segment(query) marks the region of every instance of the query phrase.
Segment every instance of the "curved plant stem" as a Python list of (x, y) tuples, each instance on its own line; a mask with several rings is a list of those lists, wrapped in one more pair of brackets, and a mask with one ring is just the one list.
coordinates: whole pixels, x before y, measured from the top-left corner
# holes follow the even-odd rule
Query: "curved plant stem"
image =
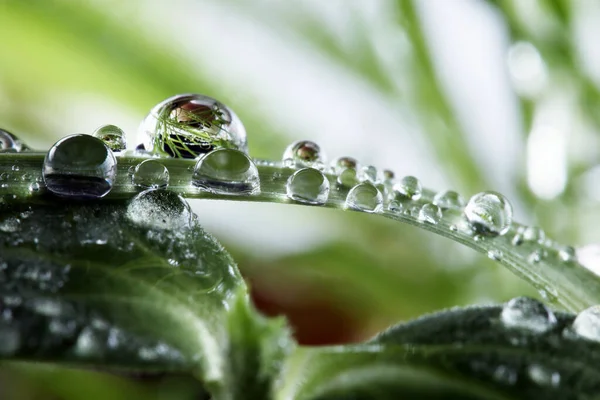
[[(527, 243), (516, 245), (511, 242), (521, 225), (514, 224), (506, 235), (494, 237), (476, 237), (464, 218), (461, 210), (448, 209), (444, 211), (443, 218), (436, 224), (420, 221), (417, 213), (424, 204), (431, 202), (435, 193), (425, 188), (420, 200), (405, 200), (401, 205), (403, 211), (391, 210), (385, 205), (383, 210), (376, 215), (419, 227), (451, 239), (482, 253), (492, 256), (514, 273), (529, 282), (551, 302), (575, 312), (600, 302), (600, 278), (573, 260), (566, 261), (561, 258), (558, 245), (550, 242), (544, 245)], [(192, 175), (195, 161), (182, 159), (159, 159), (169, 169), (170, 177), (169, 189), (187, 198), (303, 204), (289, 199), (286, 194), (286, 182), (295, 170), (269, 161), (256, 161), (260, 177), (260, 193), (252, 195), (228, 195), (208, 193), (192, 185)], [(44, 153), (0, 154), (0, 171), (5, 171), (0, 176), (0, 206), (10, 206), (11, 202), (32, 202), (45, 201), (54, 196), (45, 189), (41, 175)], [(142, 190), (131, 183), (131, 169), (146, 158), (135, 156), (119, 156), (118, 161), (118, 170), (112, 191), (106, 197), (112, 199), (126, 199), (134, 196)], [(327, 174), (331, 188), (327, 203), (321, 207), (346, 209), (345, 201), (350, 188), (338, 184), (335, 175)], [(38, 182), (40, 189), (32, 190), (31, 182)]]

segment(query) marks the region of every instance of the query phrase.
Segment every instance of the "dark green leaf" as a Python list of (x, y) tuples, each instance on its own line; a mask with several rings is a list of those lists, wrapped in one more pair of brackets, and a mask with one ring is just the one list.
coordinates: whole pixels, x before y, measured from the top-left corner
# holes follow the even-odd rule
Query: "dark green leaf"
[(181, 370), (194, 373), (208, 382), (222, 382), (225, 369), (224, 353), (228, 345), (227, 325), (230, 303), (247, 305), (245, 286), (232, 259), (221, 246), (201, 228), (186, 202), (174, 193), (159, 190), (144, 192), (129, 202), (70, 202), (66, 200), (23, 206), (14, 205), (0, 210), (0, 356), (9, 359), (92, 364), (100, 366), (133, 369)]
[(502, 307), (494, 306), (450, 310), (427, 316), (392, 328), (364, 345), (348, 348), (307, 349), (297, 353), (287, 366), (286, 373), (289, 379), (281, 389), (283, 399), (293, 393), (297, 399), (385, 399), (408, 398), (441, 399), (459, 398), (476, 399), (592, 399), (600, 390), (600, 344), (579, 338), (570, 327), (575, 315), (559, 312), (548, 329), (542, 332), (522, 327), (508, 326), (501, 319)]

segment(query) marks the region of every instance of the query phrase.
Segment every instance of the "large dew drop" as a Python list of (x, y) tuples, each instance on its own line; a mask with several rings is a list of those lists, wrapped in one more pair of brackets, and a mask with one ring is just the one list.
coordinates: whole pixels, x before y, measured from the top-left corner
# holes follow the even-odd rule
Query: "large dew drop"
[(212, 152), (204, 156), (196, 164), (193, 175), (193, 184), (202, 190), (215, 194), (240, 195), (256, 194), (260, 189), (260, 182), (257, 167), (249, 157), (244, 153), (240, 151), (231, 149), (220, 149)]
[(42, 174), (47, 189), (56, 195), (66, 197), (82, 199), (94, 199), (103, 197), (111, 190), (116, 173), (116, 160), (112, 151), (99, 139), (89, 135), (77, 134), (68, 136), (60, 140), (51, 147), (44, 160)]
[(132, 177), (132, 183), (137, 186), (143, 189), (154, 188), (167, 188), (169, 181), (169, 170), (160, 162), (154, 159), (150, 159), (142, 162), (135, 167)]
[(118, 127), (114, 125), (104, 125), (94, 130), (93, 136), (101, 140), (113, 151), (118, 152), (126, 150), (126, 136), (123, 130)]
[(402, 197), (412, 200), (417, 200), (421, 197), (422, 193), (422, 185), (419, 179), (413, 176), (405, 176), (401, 181), (397, 183), (393, 186), (393, 190)]
[(383, 206), (383, 197), (380, 191), (375, 186), (370, 183), (364, 182), (353, 187), (348, 194), (345, 203), (345, 208), (357, 210), (369, 213), (379, 212)]
[(509, 301), (504, 306), (501, 313), (501, 320), (504, 325), (509, 328), (518, 328), (539, 333), (545, 332), (553, 328), (556, 324), (557, 320), (553, 312), (542, 303), (534, 299), (526, 297), (519, 297)]
[(140, 226), (157, 229), (178, 230), (188, 228), (191, 224), (193, 214), (189, 205), (182, 197), (173, 192), (160, 189), (150, 189), (140, 193), (131, 200), (127, 208), (126, 214), (129, 220), (133, 223)]
[(579, 336), (592, 341), (600, 342), (600, 306), (592, 306), (578, 314), (573, 323), (572, 326), (573, 331)]
[(184, 94), (174, 96), (165, 100), (153, 108), (143, 121), (139, 130), (139, 139), (144, 145), (145, 150), (162, 155), (180, 158), (193, 158), (217, 149), (234, 149), (247, 153), (247, 142), (245, 129), (240, 119), (231, 109), (211, 97), (195, 94)]
[(313, 168), (305, 168), (295, 172), (288, 180), (286, 185), (287, 195), (290, 199), (307, 204), (322, 205), (327, 201), (330, 189), (329, 181), (320, 171)]
[(326, 157), (319, 145), (311, 141), (305, 140), (302, 140), (291, 143), (285, 150), (282, 158), (284, 165), (291, 167), (304, 167), (323, 168), (326, 161)]
[(3, 129), (0, 129), (0, 153), (7, 152), (20, 152), (26, 150), (27, 148), (16, 136), (9, 132)]
[(464, 211), (466, 217), (474, 231), (482, 235), (491, 236), (502, 235), (508, 231), (511, 225), (513, 212), (511, 204), (503, 195), (493, 192), (482, 192), (471, 197)]

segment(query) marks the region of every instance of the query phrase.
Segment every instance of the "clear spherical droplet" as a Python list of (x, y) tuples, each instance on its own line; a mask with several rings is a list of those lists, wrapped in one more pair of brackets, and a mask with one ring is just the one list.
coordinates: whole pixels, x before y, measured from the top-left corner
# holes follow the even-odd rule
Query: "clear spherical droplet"
[(136, 166), (132, 175), (132, 183), (137, 186), (144, 189), (153, 188), (167, 188), (169, 181), (169, 171), (161, 162), (153, 159), (149, 159), (142, 162)]
[(489, 258), (492, 260), (497, 261), (501, 260), (502, 256), (503, 255), (501, 251), (497, 250), (489, 250), (487, 253), (488, 258)]
[(128, 205), (126, 215), (131, 222), (137, 225), (151, 228), (173, 230), (186, 228), (190, 226), (193, 214), (189, 205), (182, 197), (173, 192), (161, 189), (150, 189), (140, 193), (131, 200)]
[(357, 210), (370, 213), (378, 212), (382, 209), (383, 203), (383, 197), (380, 191), (375, 186), (370, 183), (364, 182), (353, 187), (348, 194), (345, 203), (346, 208)]
[(505, 234), (509, 230), (512, 220), (512, 206), (508, 200), (501, 194), (493, 192), (482, 192), (471, 197), (464, 211), (466, 217), (474, 231), (482, 235), (493, 236)]
[(318, 205), (322, 205), (327, 201), (330, 189), (329, 182), (323, 173), (316, 169), (312, 168), (305, 168), (295, 172), (294, 174), (289, 177), (286, 187), (288, 197), (293, 200), (304, 203)]
[(306, 140), (302, 140), (291, 143), (285, 150), (282, 159), (285, 165), (289, 167), (312, 167), (321, 169), (326, 161), (326, 157), (319, 145), (314, 142)]
[(546, 237), (544, 232), (541, 228), (534, 226), (529, 226), (524, 228), (521, 234), (522, 236), (522, 240), (526, 242), (535, 243), (543, 243)]
[(350, 168), (355, 169), (355, 170), (359, 168), (359, 164), (357, 160), (351, 157), (343, 156), (345, 157), (340, 157), (336, 159), (332, 162), (332, 167), (335, 173), (339, 173), (346, 169)]
[(420, 221), (429, 223), (434, 224), (438, 223), (442, 217), (442, 212), (440, 208), (436, 205), (431, 203), (427, 203), (421, 207), (418, 217)]
[(513, 328), (518, 328), (539, 333), (545, 332), (551, 329), (556, 325), (557, 321), (553, 312), (542, 303), (534, 299), (526, 297), (519, 297), (509, 301), (504, 306), (501, 313), (501, 321), (506, 327)]
[(401, 181), (397, 183), (393, 186), (393, 190), (397, 193), (403, 197), (413, 200), (417, 200), (421, 197), (422, 193), (422, 187), (421, 183), (419, 179), (413, 176), (405, 176)]
[(212, 152), (199, 159), (194, 169), (192, 184), (205, 191), (216, 194), (238, 195), (256, 194), (260, 189), (260, 182), (257, 167), (249, 157), (244, 153), (240, 151), (231, 149), (219, 149)]
[(42, 174), (47, 189), (56, 195), (67, 197), (85, 199), (93, 199), (103, 197), (111, 190), (116, 173), (116, 160), (112, 151), (99, 139), (89, 135), (77, 134), (65, 137), (54, 144), (48, 152), (44, 160)]
[(139, 132), (140, 140), (144, 145), (146, 151), (172, 157), (183, 158), (193, 158), (217, 149), (235, 149), (247, 154), (247, 142), (245, 129), (240, 119), (231, 109), (211, 97), (195, 94), (184, 94), (174, 96), (163, 101), (153, 108), (141, 124)]
[(571, 246), (560, 246), (558, 250), (558, 254), (560, 259), (565, 262), (572, 262), (576, 260), (576, 250)]
[(462, 209), (465, 205), (465, 201), (461, 195), (454, 191), (448, 190), (449, 191), (439, 192), (434, 196), (433, 203), (443, 209)]
[(20, 152), (26, 150), (27, 148), (15, 135), (5, 130), (0, 128), (0, 153), (7, 152)]
[(579, 336), (589, 340), (600, 342), (600, 306), (596, 305), (586, 309), (578, 314), (573, 323), (572, 326), (573, 331)]
[(382, 172), (384, 182), (390, 182), (394, 179), (395, 175), (395, 174), (392, 170), (386, 169), (385, 168)]
[(367, 166), (366, 166), (361, 169), (361, 180), (364, 181), (372, 183), (376, 183), (377, 181), (377, 177), (378, 173), (377, 168), (371, 165)]
[(559, 387), (560, 383), (561, 377), (559, 372), (539, 364), (533, 364), (527, 367), (527, 371), (529, 376), (532, 381), (541, 386)]
[(103, 141), (111, 150), (117, 152), (126, 150), (126, 135), (122, 129), (114, 125), (108, 125), (104, 125), (98, 128), (94, 131), (93, 136)]

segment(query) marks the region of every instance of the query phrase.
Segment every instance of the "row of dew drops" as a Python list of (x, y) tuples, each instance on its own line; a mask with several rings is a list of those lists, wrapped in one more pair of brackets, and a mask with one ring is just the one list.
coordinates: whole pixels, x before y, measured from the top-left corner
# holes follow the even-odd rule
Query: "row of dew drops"
[[(230, 108), (210, 97), (192, 94), (184, 94), (169, 98), (155, 106), (143, 121), (139, 130), (140, 145), (134, 150), (127, 151), (125, 133), (113, 124), (99, 127), (92, 135), (78, 134), (68, 136), (55, 143), (47, 153), (43, 164), (42, 181), (30, 183), (29, 191), (41, 193), (43, 188), (58, 196), (80, 199), (96, 199), (107, 195), (113, 187), (117, 173), (117, 158), (114, 153), (147, 158), (129, 170), (132, 185), (142, 189), (166, 189), (169, 185), (169, 171), (160, 159), (170, 157), (196, 159), (191, 180), (191, 188), (215, 194), (244, 196), (260, 194), (260, 180), (257, 165), (275, 166), (282, 165), (295, 170), (286, 182), (285, 195), (290, 201), (313, 205), (323, 205), (328, 202), (331, 185), (348, 190), (344, 204), (345, 208), (370, 213), (387, 213), (406, 216), (426, 224), (438, 224), (446, 214), (458, 211), (463, 213), (467, 224), (461, 227), (462, 220), (450, 225), (449, 229), (473, 235), (475, 240), (504, 235), (510, 231), (515, 233), (513, 244), (536, 243), (529, 260), (534, 263), (541, 261), (553, 250), (566, 262), (575, 261), (575, 250), (571, 247), (553, 248), (552, 242), (546, 239), (543, 231), (535, 227), (519, 227), (512, 223), (512, 206), (503, 195), (493, 192), (482, 192), (473, 196), (467, 202), (455, 191), (438, 192), (430, 201), (426, 201), (421, 183), (416, 177), (408, 176), (396, 180), (391, 170), (378, 171), (374, 166), (362, 166), (352, 157), (341, 157), (328, 164), (324, 152), (316, 143), (307, 140), (294, 142), (285, 149), (281, 163), (251, 159), (248, 154), (246, 133), (242, 122)], [(30, 150), (18, 138), (6, 131), (0, 130), (0, 152), (20, 152)], [(8, 187), (6, 180), (11, 171), (0, 173), (0, 189)], [(504, 257), (499, 251), (489, 251), (488, 256), (494, 260)]]
[[(552, 251), (565, 262), (576, 261), (575, 250), (569, 246), (556, 247), (540, 228), (520, 226), (512, 223), (512, 206), (504, 196), (495, 192), (482, 192), (474, 195), (467, 202), (455, 191), (438, 192), (430, 201), (424, 201), (424, 191), (419, 179), (410, 175), (397, 180), (391, 170), (378, 171), (374, 166), (362, 166), (352, 157), (341, 157), (328, 164), (324, 152), (316, 143), (304, 140), (292, 143), (284, 151), (281, 163), (251, 159), (248, 153), (245, 128), (233, 110), (213, 98), (195, 94), (183, 94), (168, 98), (154, 107), (142, 122), (138, 134), (141, 143), (133, 150), (127, 150), (125, 132), (114, 125), (106, 125), (99, 128), (91, 135), (77, 134), (62, 138), (52, 146), (45, 156), (42, 172), (42, 182), (33, 182), (30, 187), (31, 192), (41, 192), (43, 188), (57, 196), (78, 199), (98, 199), (108, 194), (113, 188), (117, 172), (117, 155), (137, 156), (146, 158), (129, 171), (132, 184), (141, 190), (164, 189), (169, 186), (169, 171), (160, 159), (171, 158), (196, 159), (190, 184), (198, 190), (216, 194), (244, 196), (260, 194), (260, 180), (257, 166), (282, 166), (295, 170), (286, 182), (285, 195), (290, 201), (313, 205), (323, 205), (327, 203), (332, 185), (348, 190), (344, 204), (345, 208), (370, 213), (388, 213), (416, 218), (420, 223), (438, 225), (447, 212), (462, 212), (464, 225), (450, 224), (448, 229), (473, 235), (475, 240), (505, 236), (509, 231), (513, 233), (512, 244), (516, 246), (527, 244), (533, 249), (528, 260), (533, 263), (541, 262)], [(25, 152), (31, 150), (11, 133), (0, 129), (0, 153)], [(504, 256), (499, 251), (493, 250), (487, 255), (496, 261)], [(6, 186), (0, 173), (0, 189)]]

